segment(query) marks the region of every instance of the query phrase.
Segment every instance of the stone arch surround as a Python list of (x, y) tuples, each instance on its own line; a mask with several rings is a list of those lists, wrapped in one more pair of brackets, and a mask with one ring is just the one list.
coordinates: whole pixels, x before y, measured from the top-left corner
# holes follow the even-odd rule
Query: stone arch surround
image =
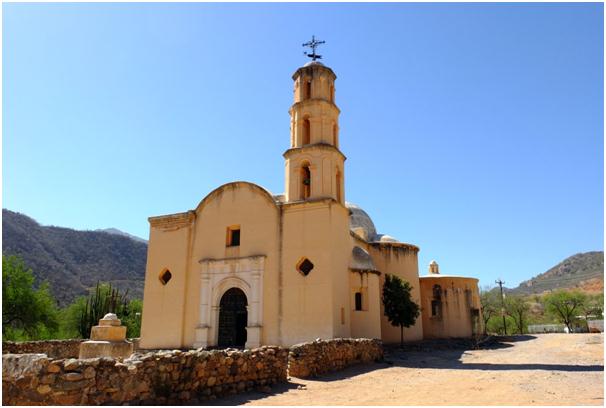
[(246, 295), (248, 304), (247, 309), (248, 315), (246, 348), (260, 347), (261, 339), (263, 303), (263, 278), (266, 255), (248, 257), (219, 259), (204, 259), (199, 262), (201, 266), (201, 277), (199, 315), (199, 321), (195, 331), (195, 348), (214, 346), (218, 344), (218, 328), (220, 304), (221, 298), (226, 291), (235, 287), (241, 289)]

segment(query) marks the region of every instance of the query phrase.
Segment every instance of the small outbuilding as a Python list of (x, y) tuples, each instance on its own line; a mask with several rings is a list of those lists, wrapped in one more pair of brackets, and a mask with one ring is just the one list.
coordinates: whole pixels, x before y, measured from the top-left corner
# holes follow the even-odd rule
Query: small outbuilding
[(421, 293), (423, 338), (432, 338), (471, 337), (482, 333), (481, 306), (478, 285), (478, 279), (474, 278), (450, 275), (440, 275), (437, 261), (430, 261), (428, 275), (419, 277)]

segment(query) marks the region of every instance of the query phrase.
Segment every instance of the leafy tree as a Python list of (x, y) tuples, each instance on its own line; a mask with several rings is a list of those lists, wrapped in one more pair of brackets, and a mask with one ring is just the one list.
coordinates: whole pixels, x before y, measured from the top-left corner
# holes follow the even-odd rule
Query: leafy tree
[(571, 333), (573, 329), (572, 324), (575, 319), (576, 314), (580, 313), (587, 299), (586, 295), (578, 291), (573, 291), (569, 292), (564, 290), (559, 290), (546, 295), (544, 299), (547, 311), (559, 321), (565, 324)]
[(491, 333), (495, 333), (499, 335), (504, 335), (507, 333), (513, 333), (517, 330), (517, 325), (515, 321), (511, 316), (507, 315), (505, 317), (506, 332), (504, 331), (503, 326), (503, 316), (499, 313), (491, 317), (487, 324), (487, 332)]
[(500, 301), (496, 292), (492, 291), (488, 288), (483, 288), (480, 294), (480, 300), (482, 311), (484, 334), (486, 335), (488, 331), (489, 322), (493, 316), (497, 316), (500, 310)]
[(121, 317), (122, 323), (124, 325), (127, 327), (127, 337), (130, 338), (139, 337), (140, 335), (141, 324), (142, 306), (142, 300), (138, 299), (132, 299), (128, 304)]
[(513, 295), (506, 298), (505, 303), (507, 313), (515, 322), (516, 327), (519, 334), (524, 334), (526, 328), (530, 307), (523, 297)]
[(414, 324), (420, 313), (420, 307), (412, 300), (411, 293), (412, 288), (409, 283), (394, 275), (386, 275), (385, 281), (383, 287), (382, 300), (384, 307), (384, 314), (392, 325), (400, 327), (401, 335), (401, 346), (403, 346), (403, 331), (404, 327), (410, 327)]
[(587, 329), (589, 331), (588, 321), (590, 317), (595, 317), (593, 318), (599, 319), (603, 318), (603, 294), (599, 294), (597, 295), (587, 295), (586, 300), (580, 307), (580, 312), (584, 317)]
[(43, 282), (38, 289), (34, 289), (34, 277), (31, 269), (27, 269), (22, 259), (15, 256), (2, 256), (2, 321), (3, 339), (16, 339), (22, 331), (26, 339), (36, 339), (42, 335), (48, 338), (58, 327), (58, 313), (54, 299), (50, 292), (48, 282)]

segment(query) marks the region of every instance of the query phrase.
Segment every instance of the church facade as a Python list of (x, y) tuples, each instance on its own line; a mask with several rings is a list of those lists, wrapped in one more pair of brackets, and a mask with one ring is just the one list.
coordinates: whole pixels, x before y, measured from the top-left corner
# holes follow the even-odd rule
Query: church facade
[[(339, 110), (335, 102), (335, 73), (329, 68), (315, 60), (294, 72), (294, 102), (290, 109), (290, 146), (283, 154), (285, 162), (285, 194), (275, 195), (253, 183), (238, 181), (220, 186), (203, 198), (195, 209), (181, 213), (149, 218), (150, 228), (140, 348), (256, 347), (262, 345), (290, 345), (319, 338), (354, 337), (378, 338), (386, 342), (399, 342), (400, 329), (390, 325), (382, 311), (381, 294), (385, 274), (396, 275), (411, 283), (413, 299), (428, 313), (423, 303), (417, 256), (419, 248), (385, 235), (378, 234), (370, 217), (360, 208), (345, 201), (345, 156), (339, 148)], [(423, 339), (426, 320), (420, 317), (414, 326), (405, 330), (405, 338), (410, 341)], [(479, 308), (476, 279), (475, 289), (463, 313)], [(472, 335), (471, 329), (457, 332)]]

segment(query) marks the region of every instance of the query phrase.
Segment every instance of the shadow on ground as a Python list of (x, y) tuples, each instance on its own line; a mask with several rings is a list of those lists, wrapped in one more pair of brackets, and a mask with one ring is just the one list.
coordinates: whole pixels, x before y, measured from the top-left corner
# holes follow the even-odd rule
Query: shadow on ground
[[(326, 373), (319, 377), (306, 379), (306, 382), (329, 382), (345, 380), (373, 371), (398, 367), (416, 369), (485, 370), (501, 371), (518, 370), (537, 370), (579, 372), (596, 372), (605, 370), (603, 365), (531, 364), (465, 363), (460, 360), (467, 351), (478, 348), (477, 344), (472, 344), (468, 341), (460, 341), (456, 339), (450, 340), (437, 340), (406, 344), (404, 348), (386, 345), (384, 361), (366, 365), (356, 365), (337, 372)], [(305, 385), (296, 378), (290, 378), (289, 382), (274, 385), (269, 393), (254, 391), (242, 394), (238, 394), (215, 400), (203, 401), (202, 405), (239, 405), (298, 389), (305, 389)], [(513, 347), (512, 343), (535, 340), (536, 336), (524, 335), (522, 336), (508, 336), (496, 337), (482, 344), (479, 348), (484, 350), (501, 349)], [(200, 401), (193, 401), (187, 405), (199, 405)]]
[(297, 378), (293, 378), (288, 381), (289, 382), (277, 384), (271, 387), (271, 392), (252, 391), (245, 393), (232, 395), (217, 399), (204, 401), (200, 403), (197, 401), (186, 405), (206, 405), (210, 406), (241, 405), (253, 401), (266, 398), (271, 395), (278, 395), (300, 387), (306, 387), (301, 383), (296, 382)]
[[(353, 366), (339, 372), (327, 373), (318, 378), (308, 379), (312, 381), (328, 382), (342, 380), (354, 377), (371, 371), (399, 367), (415, 369), (485, 370), (499, 371), (522, 370), (536, 370), (582, 372), (595, 372), (604, 371), (604, 365), (544, 364), (523, 363), (519, 364), (483, 363), (473, 363), (461, 361), (463, 354), (475, 347), (457, 347), (466, 343), (449, 340), (437, 341), (421, 342), (417, 344), (408, 344), (403, 348), (396, 346), (385, 346), (385, 361), (374, 364)], [(511, 343), (535, 340), (536, 336), (526, 335), (510, 336), (497, 337), (480, 348), (485, 350), (511, 348), (515, 345)]]

